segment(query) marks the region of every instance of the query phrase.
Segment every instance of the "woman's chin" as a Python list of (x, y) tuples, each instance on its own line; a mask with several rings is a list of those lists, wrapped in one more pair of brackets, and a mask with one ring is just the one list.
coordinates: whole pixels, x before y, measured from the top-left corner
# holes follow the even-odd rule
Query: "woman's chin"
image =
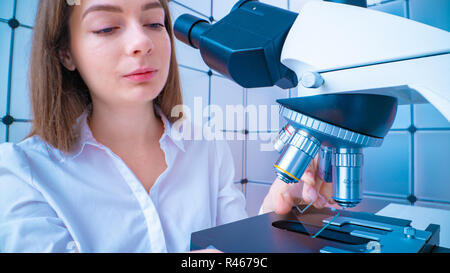
[(155, 92), (155, 91), (148, 87), (135, 87), (130, 90), (130, 89), (123, 92), (123, 99), (129, 102), (134, 103), (141, 104), (149, 102), (156, 98), (159, 94), (159, 92)]

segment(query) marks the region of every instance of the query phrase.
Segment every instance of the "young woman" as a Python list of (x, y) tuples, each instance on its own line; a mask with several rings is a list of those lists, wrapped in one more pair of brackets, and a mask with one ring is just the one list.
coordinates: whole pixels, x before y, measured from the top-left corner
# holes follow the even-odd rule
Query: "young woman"
[[(173, 117), (170, 112), (174, 106), (182, 104), (180, 82), (167, 0), (81, 0), (79, 5), (69, 5), (67, 1), (41, 0), (35, 22), (30, 72), (30, 85), (33, 125), (30, 137), (18, 144), (0, 144), (0, 252), (180, 252), (189, 250), (191, 232), (246, 218), (244, 195), (231, 183), (234, 176), (233, 159), (225, 141), (187, 140), (174, 137), (171, 127), (180, 117)], [(306, 186), (301, 189), (301, 184), (288, 187), (283, 181), (275, 180), (262, 206), (262, 212), (274, 211), (285, 214), (301, 198), (305, 203), (314, 200), (315, 207), (332, 206), (330, 187), (316, 178), (316, 168), (313, 162), (303, 178)]]

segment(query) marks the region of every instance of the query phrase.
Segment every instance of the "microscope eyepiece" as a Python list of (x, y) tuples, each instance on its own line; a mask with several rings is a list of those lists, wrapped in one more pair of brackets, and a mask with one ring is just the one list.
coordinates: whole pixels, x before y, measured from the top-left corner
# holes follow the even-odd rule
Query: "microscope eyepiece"
[(177, 39), (193, 48), (198, 49), (203, 60), (208, 67), (244, 87), (249, 88), (267, 87), (276, 85), (281, 88), (286, 89), (292, 88), (298, 85), (298, 79), (296, 73), (285, 66), (280, 60), (284, 42), (292, 26), (298, 17), (298, 13), (272, 6), (258, 1), (242, 0), (235, 5), (229, 14), (212, 24), (206, 19), (196, 17), (190, 14), (184, 14), (178, 17), (174, 24), (174, 34)]
[(197, 17), (190, 14), (184, 14), (179, 16), (175, 22), (174, 27), (174, 33), (176, 38), (184, 43), (193, 47), (194, 48), (199, 49), (199, 45), (200, 39), (202, 34), (211, 27), (210, 23), (203, 19)]

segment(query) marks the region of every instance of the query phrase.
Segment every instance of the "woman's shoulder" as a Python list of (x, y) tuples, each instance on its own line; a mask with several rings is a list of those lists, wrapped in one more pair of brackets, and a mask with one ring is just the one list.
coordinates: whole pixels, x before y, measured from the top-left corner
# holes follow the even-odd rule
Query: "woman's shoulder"
[(19, 178), (23, 181), (29, 181), (30, 175), (30, 165), (26, 155), (23, 150), (18, 144), (12, 143), (2, 143), (0, 146), (0, 180), (7, 179), (12, 177)]
[(32, 178), (35, 171), (40, 168), (40, 166), (53, 162), (52, 157), (50, 153), (54, 154), (54, 152), (50, 152), (49, 145), (38, 136), (32, 136), (18, 143), (4, 143), (0, 144), (0, 180), (9, 178), (15, 181), (19, 180), (34, 185), (33, 178)]
[(38, 155), (44, 156), (48, 156), (48, 150), (46, 147), (46, 143), (38, 136), (31, 136), (22, 141), (18, 143), (13, 143), (9, 142), (0, 144), (0, 164), (5, 165), (13, 165), (17, 163), (28, 164), (30, 159)]
[(6, 142), (8, 143), (4, 143), (0, 144), (0, 163), (4, 163), (12, 160), (13, 159), (23, 158), (24, 157), (24, 153), (21, 147), (15, 143)]

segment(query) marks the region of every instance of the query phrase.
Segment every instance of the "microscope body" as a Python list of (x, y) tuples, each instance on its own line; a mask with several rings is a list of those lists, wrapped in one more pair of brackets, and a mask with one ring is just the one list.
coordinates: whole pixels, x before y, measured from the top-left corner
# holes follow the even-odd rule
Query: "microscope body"
[(287, 123), (274, 141), (274, 146), (281, 154), (274, 166), (278, 178), (287, 183), (299, 182), (303, 173), (314, 158), (319, 155), (319, 168), (323, 181), (334, 183), (334, 198), (343, 208), (356, 206), (362, 199), (362, 188), (363, 148), (380, 146), (394, 121), (398, 104), (405, 104), (430, 102), (450, 121), (450, 76), (450, 34), (445, 31), (403, 18), (364, 8), (342, 4), (315, 1), (307, 3), (299, 13), (284, 10), (252, 0), (240, 0), (228, 15), (214, 25), (191, 15), (181, 15), (175, 23), (175, 34), (178, 39), (199, 50), (207, 65), (244, 87), (249, 88), (275, 85), (286, 89), (298, 86), (298, 97), (278, 100), (281, 114)]
[(280, 113), (288, 123), (274, 140), (274, 148), (282, 154), (274, 165), (276, 173), (279, 179), (287, 183), (294, 183), (299, 182), (303, 173), (314, 158), (318, 155), (320, 176), (325, 182), (333, 183), (334, 200), (343, 208), (355, 207), (362, 199), (362, 189), (363, 147), (377, 147), (381, 145), (384, 137), (392, 125), (397, 109), (397, 99), (389, 96), (366, 94), (329, 94), (326, 95), (277, 100), (280, 105)]

